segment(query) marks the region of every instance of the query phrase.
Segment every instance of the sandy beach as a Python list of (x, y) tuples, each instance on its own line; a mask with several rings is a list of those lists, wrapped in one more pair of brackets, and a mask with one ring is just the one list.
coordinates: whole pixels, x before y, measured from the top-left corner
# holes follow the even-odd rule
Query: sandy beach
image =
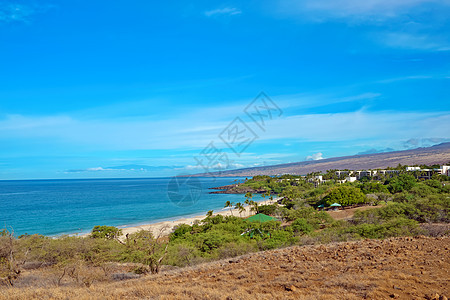
[[(205, 215), (196, 216), (187, 218), (181, 218), (177, 220), (171, 221), (165, 221), (161, 222), (130, 227), (122, 228), (123, 235), (129, 234), (137, 232), (141, 230), (150, 230), (156, 236), (163, 236), (168, 235), (172, 232), (174, 227), (183, 224), (193, 225), (195, 221), (199, 221), (204, 219), (207, 216)], [(213, 215), (219, 215), (227, 216), (231, 215), (245, 217), (251, 216), (254, 212), (250, 210), (251, 207), (247, 205), (244, 205), (245, 210), (240, 215), (238, 209), (228, 209), (218, 212), (213, 213)], [(272, 200), (258, 201), (258, 205), (267, 205), (272, 204), (278, 201), (282, 197), (277, 197)]]

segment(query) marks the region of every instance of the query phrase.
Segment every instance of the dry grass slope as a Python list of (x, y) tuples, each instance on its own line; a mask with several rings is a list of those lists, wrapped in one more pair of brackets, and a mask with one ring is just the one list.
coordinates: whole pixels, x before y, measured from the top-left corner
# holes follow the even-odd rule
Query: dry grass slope
[[(427, 165), (438, 164), (444, 164), (450, 162), (450, 143), (443, 143), (431, 147), (408, 150), (383, 153), (370, 154), (331, 158), (315, 161), (308, 161), (260, 167), (233, 170), (214, 173), (215, 176), (229, 176), (233, 177), (244, 176), (248, 177), (258, 175), (294, 174), (303, 175), (313, 172), (322, 172), (332, 169), (349, 169), (353, 170), (366, 169), (374, 169), (378, 168), (395, 167), (399, 164), (406, 165), (423, 164)], [(210, 176), (207, 174), (198, 174), (198, 176)]]
[(431, 238), (425, 237), (407, 237), (382, 240), (369, 240), (313, 246), (293, 247), (257, 253), (236, 258), (162, 273), (124, 282), (95, 284), (89, 288), (74, 288), (54, 287), (35, 289), (26, 289), (4, 288), (0, 291), (0, 299), (184, 299), (376, 299), (446, 299), (450, 292), (449, 282), (450, 278), (450, 237)]

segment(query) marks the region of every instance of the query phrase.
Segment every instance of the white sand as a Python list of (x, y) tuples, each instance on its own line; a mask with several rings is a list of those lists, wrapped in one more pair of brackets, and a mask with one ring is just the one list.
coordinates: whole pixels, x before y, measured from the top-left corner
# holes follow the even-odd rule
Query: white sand
[[(133, 233), (137, 232), (141, 230), (150, 230), (156, 236), (163, 236), (168, 235), (172, 232), (174, 227), (183, 224), (193, 225), (195, 221), (199, 221), (205, 219), (207, 215), (201, 215), (203, 216), (198, 216), (186, 218), (182, 218), (174, 221), (167, 221), (156, 223), (137, 226), (123, 228), (122, 231), (124, 235)], [(251, 216), (254, 212), (250, 210), (250, 206), (244, 205), (245, 210), (240, 215), (238, 209), (229, 209), (213, 214), (214, 215), (219, 215), (227, 216), (231, 215), (245, 217)], [(267, 205), (272, 204), (278, 201), (281, 197), (279, 198), (275, 198), (272, 200), (258, 201), (258, 205)]]

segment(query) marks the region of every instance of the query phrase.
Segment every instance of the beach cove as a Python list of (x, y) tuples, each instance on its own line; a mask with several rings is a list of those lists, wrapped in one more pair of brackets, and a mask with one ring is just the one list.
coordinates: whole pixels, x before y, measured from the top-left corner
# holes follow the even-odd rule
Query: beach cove
[[(205, 219), (206, 215), (197, 215), (199, 216), (187, 217), (183, 217), (179, 219), (171, 221), (167, 221), (159, 222), (151, 224), (146, 224), (137, 226), (125, 227), (121, 228), (123, 235), (130, 234), (137, 232), (141, 230), (147, 230), (151, 231), (154, 236), (165, 236), (170, 234), (174, 229), (176, 227), (182, 224), (192, 225), (196, 222), (198, 222)], [(230, 209), (223, 209), (219, 212), (213, 213), (213, 216), (217, 215), (228, 216), (233, 216), (248, 217), (254, 214), (249, 205), (245, 205), (244, 208), (245, 210), (240, 213), (238, 209), (234, 208)], [(275, 197), (271, 200), (258, 201), (258, 205), (269, 205), (275, 203), (283, 197)]]
[[(210, 210), (223, 214), (231, 213), (228, 209), (223, 211), (226, 201), (244, 203), (246, 197), (241, 194), (210, 194), (211, 188), (231, 184), (237, 180), (243, 180), (243, 178), (198, 178), (201, 189), (199, 195), (194, 204), (187, 206), (176, 205), (168, 196), (168, 185), (171, 178), (108, 179), (62, 180), (32, 180), (0, 181), (0, 226), (14, 232), (17, 236), (25, 234), (40, 234), (48, 236), (73, 235), (85, 235), (91, 232), (93, 227), (99, 225), (115, 226), (123, 229), (126, 233), (133, 228), (146, 228), (160, 223), (169, 224), (175, 224), (181, 221), (189, 223), (205, 217), (205, 213)], [(252, 200), (259, 201), (264, 200), (261, 195), (255, 194)], [(236, 211), (233, 215), (239, 215)]]

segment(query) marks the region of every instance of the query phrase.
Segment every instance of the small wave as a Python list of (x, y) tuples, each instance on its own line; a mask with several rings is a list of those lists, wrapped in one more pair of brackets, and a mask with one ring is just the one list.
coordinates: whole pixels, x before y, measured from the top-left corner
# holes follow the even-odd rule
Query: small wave
[(0, 196), (4, 196), (19, 195), (25, 195), (37, 193), (39, 191), (32, 191), (28, 192), (18, 192), (4, 193), (0, 193)]

